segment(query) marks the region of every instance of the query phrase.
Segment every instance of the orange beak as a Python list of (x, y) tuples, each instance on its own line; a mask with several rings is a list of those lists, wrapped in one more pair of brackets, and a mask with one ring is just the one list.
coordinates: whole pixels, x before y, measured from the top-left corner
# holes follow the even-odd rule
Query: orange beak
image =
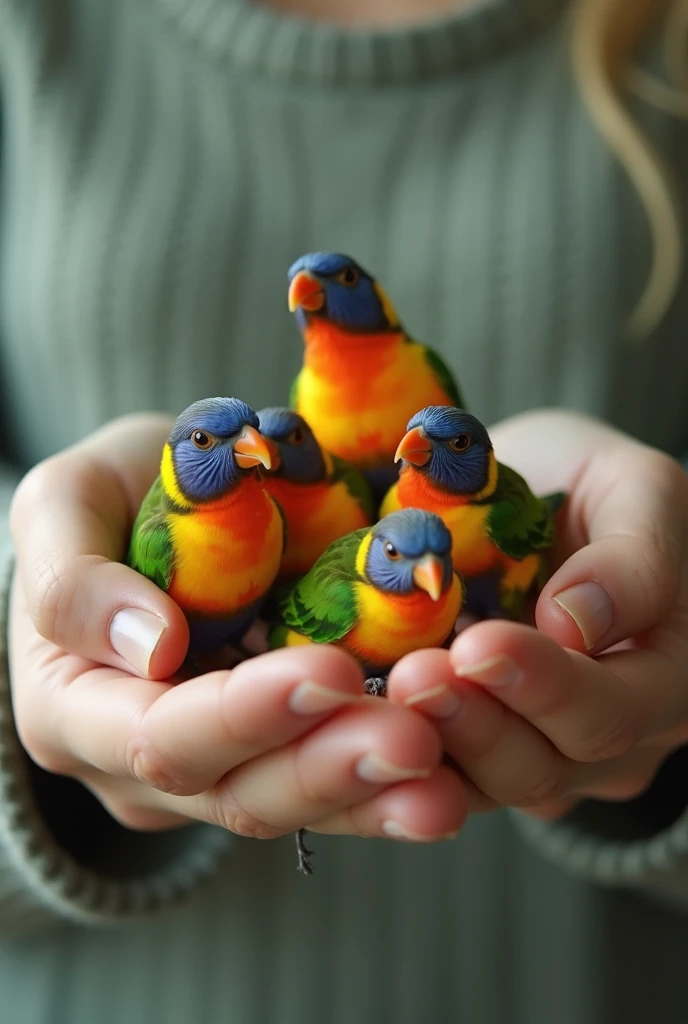
[(279, 451), (279, 445), (271, 438), (265, 435), (261, 435), (262, 439), (264, 440), (270, 456), (271, 464), (271, 471), (274, 472), (278, 470), (281, 463), (281, 459)]
[(247, 424), (233, 446), (233, 450), (236, 463), (242, 469), (251, 469), (261, 464), (266, 470), (270, 470), (272, 466), (271, 454), (266, 439), (255, 429)]
[(437, 556), (428, 554), (416, 564), (413, 570), (413, 578), (416, 586), (428, 593), (432, 600), (436, 602), (442, 594), (444, 575), (444, 567), (442, 562)]
[(394, 459), (395, 463), (403, 459), (417, 466), (423, 466), (429, 461), (432, 451), (432, 444), (422, 432), (421, 427), (415, 427), (406, 433), (396, 451)]
[(312, 313), (322, 308), (325, 302), (325, 295), (321, 283), (307, 271), (300, 271), (294, 278), (291, 283), (288, 294), (288, 303), (290, 312), (294, 313), (297, 308), (301, 308)]

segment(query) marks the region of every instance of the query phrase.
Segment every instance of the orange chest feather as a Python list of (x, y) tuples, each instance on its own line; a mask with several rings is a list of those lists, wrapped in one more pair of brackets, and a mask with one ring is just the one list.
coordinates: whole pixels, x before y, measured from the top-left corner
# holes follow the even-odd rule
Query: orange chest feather
[(434, 511), (441, 516), (448, 511), (468, 504), (465, 500), (440, 489), (431, 482), (427, 475), (412, 468), (405, 467), (401, 472), (396, 487), (398, 501), (401, 507), (419, 507)]
[(174, 576), (169, 594), (183, 606), (214, 613), (225, 613), (244, 606), (262, 596), (270, 586), (279, 569), (282, 547), (282, 525), (278, 510), (257, 480), (250, 478), (242, 481), (232, 494), (219, 501), (202, 506), (187, 514), (170, 516), (170, 523), (176, 555)]
[(368, 520), (363, 511), (342, 482), (334, 484), (327, 482), (311, 485), (299, 485), (274, 477), (267, 477), (264, 485), (280, 505), (287, 521), (287, 546), (282, 565), (283, 575), (303, 574), (309, 569), (332, 542), (345, 534), (368, 525)]
[(306, 418), (323, 447), (360, 466), (378, 464), (391, 458), (405, 430), (409, 418), (426, 405), (448, 404), (449, 400), (428, 365), (423, 346), (407, 341), (401, 333), (353, 336), (324, 325), (314, 325), (306, 331), (304, 366), (297, 383), (297, 410)]
[(356, 584), (356, 594), (359, 617), (357, 623), (346, 637), (345, 645), (370, 665), (390, 666), (402, 656), (416, 649), (441, 645), (452, 631), (462, 603), (462, 590), (456, 576), (448, 589), (436, 603), (423, 591), (407, 595), (394, 595), (380, 592), (367, 583)]
[(487, 572), (506, 559), (490, 538), (488, 530), (489, 504), (474, 504), (462, 497), (448, 494), (435, 486), (424, 473), (406, 467), (401, 473), (397, 484), (386, 500), (382, 509), (383, 515), (392, 510), (392, 503), (397, 507), (416, 507), (435, 512), (442, 519), (452, 535), (452, 558), (454, 569), (467, 578)]
[(331, 380), (337, 380), (344, 389), (360, 387), (362, 373), (375, 376), (383, 372), (394, 360), (403, 336), (398, 333), (360, 334), (347, 333), (328, 323), (316, 323), (307, 327), (304, 333), (305, 348), (304, 363), (316, 376)]
[(277, 476), (266, 476), (263, 485), (279, 504), (290, 521), (292, 517), (301, 520), (317, 513), (327, 501), (330, 485), (326, 482), (321, 483), (302, 485), (293, 483)]

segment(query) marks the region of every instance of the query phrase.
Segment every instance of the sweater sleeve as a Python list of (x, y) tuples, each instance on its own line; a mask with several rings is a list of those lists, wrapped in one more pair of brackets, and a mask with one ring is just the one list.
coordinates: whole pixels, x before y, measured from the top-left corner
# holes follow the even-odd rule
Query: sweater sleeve
[(94, 925), (114, 924), (152, 913), (186, 900), (218, 869), (231, 848), (232, 837), (222, 829), (202, 824), (162, 833), (137, 833), (119, 825), (84, 786), (72, 780), (45, 772), (30, 760), (19, 741), (13, 719), (7, 652), (7, 611), (13, 564), (6, 513), (17, 476), (10, 468), (0, 468), (0, 595), (0, 934), (46, 927), (61, 920)]
[(688, 747), (682, 747), (666, 760), (649, 789), (638, 798), (623, 802), (583, 801), (567, 816), (556, 821), (542, 821), (515, 810), (511, 812), (514, 822), (524, 838), (549, 859), (565, 870), (585, 879), (607, 886), (641, 890), (659, 900), (688, 911)]

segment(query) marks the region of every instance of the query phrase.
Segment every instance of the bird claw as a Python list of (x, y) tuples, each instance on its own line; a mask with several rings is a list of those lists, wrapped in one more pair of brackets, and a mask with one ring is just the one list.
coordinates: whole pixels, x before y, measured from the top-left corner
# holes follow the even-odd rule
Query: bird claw
[(364, 690), (366, 694), (378, 697), (386, 697), (387, 689), (387, 677), (373, 677), (365, 680), (364, 686)]
[(297, 870), (304, 875), (312, 875), (314, 871), (313, 865), (311, 864), (310, 859), (314, 855), (314, 851), (307, 848), (304, 839), (306, 829), (300, 829), (295, 833), (298, 861)]

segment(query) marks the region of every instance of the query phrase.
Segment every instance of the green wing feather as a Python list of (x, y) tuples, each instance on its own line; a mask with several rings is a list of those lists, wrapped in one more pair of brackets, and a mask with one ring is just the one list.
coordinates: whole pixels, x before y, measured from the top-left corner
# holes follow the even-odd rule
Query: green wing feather
[(307, 637), (315, 643), (329, 643), (339, 640), (351, 630), (357, 621), (357, 612), (354, 583), (357, 578), (355, 564), (357, 551), (368, 530), (364, 529), (353, 532), (332, 543), (308, 573), (292, 586), (280, 602), (280, 614), (284, 625)]
[(143, 501), (134, 524), (127, 560), (128, 565), (153, 581), (157, 586), (166, 591), (170, 585), (174, 569), (174, 551), (167, 519), (167, 503), (160, 476), (151, 487)]
[(289, 393), (289, 400), (288, 398), (289, 407), (293, 410), (297, 410), (298, 404), (298, 393), (301, 374), (300, 372), (292, 382)]
[(345, 485), (348, 492), (361, 508), (369, 519), (373, 521), (375, 517), (375, 506), (371, 490), (363, 475), (354, 467), (344, 460), (330, 453), (330, 457), (333, 469), (331, 477), (332, 482), (342, 481)]
[(509, 557), (520, 560), (530, 554), (550, 548), (554, 540), (554, 508), (550, 501), (556, 497), (540, 498), (533, 495), (527, 483), (519, 474), (509, 467), (499, 464), (499, 477), (495, 494), (488, 500), (491, 506), (487, 521), (488, 534), (499, 549)]
[(450, 370), (440, 356), (432, 349), (424, 346), (425, 358), (430, 368), (438, 383), (454, 406), (464, 409), (466, 408), (464, 401), (457, 384)]

